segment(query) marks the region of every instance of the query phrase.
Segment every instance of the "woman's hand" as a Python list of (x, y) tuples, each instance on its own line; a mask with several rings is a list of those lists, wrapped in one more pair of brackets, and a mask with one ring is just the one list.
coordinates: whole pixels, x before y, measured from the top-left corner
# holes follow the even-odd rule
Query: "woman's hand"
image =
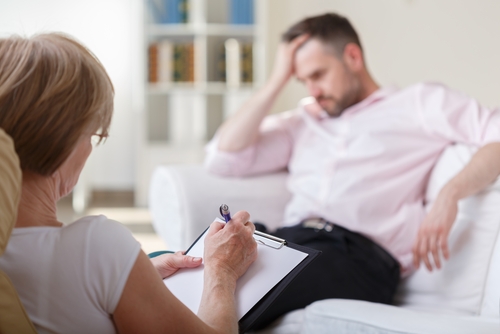
[(242, 275), (243, 275), (252, 262), (254, 262), (257, 256), (257, 245), (253, 237), (253, 232), (255, 231), (255, 227), (252, 223), (248, 221), (250, 217), (246, 211), (241, 211), (236, 213), (233, 217), (227, 224), (216, 222), (212, 223), (207, 233), (205, 240), (204, 259), (205, 257), (205, 270), (210, 274), (215, 274), (235, 281)]
[(200, 266), (202, 262), (202, 258), (198, 257), (193, 257), (186, 255), (184, 255), (184, 251), (179, 251), (173, 254), (165, 254), (152, 258), (151, 261), (153, 265), (162, 278), (162, 279), (170, 276), (175, 273), (178, 269), (183, 268), (194, 268)]

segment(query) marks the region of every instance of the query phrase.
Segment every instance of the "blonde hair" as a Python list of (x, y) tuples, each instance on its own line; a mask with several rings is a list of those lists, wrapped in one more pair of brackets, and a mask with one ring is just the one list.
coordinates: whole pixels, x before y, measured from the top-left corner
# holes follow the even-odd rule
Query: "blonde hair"
[(102, 139), (107, 137), (112, 116), (114, 91), (111, 81), (103, 66), (91, 52), (75, 40), (62, 34), (50, 33), (37, 35), (31, 38), (11, 37), (0, 40), (0, 127), (13, 138), (16, 151), (19, 156), (22, 169), (48, 176), (56, 171), (74, 149), (82, 136), (97, 133)]

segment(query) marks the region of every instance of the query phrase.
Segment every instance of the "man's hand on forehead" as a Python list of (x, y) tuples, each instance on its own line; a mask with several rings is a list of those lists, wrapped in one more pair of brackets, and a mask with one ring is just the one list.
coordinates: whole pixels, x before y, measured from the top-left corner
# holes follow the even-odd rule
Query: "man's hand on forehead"
[(277, 53), (273, 72), (271, 76), (271, 80), (281, 85), (285, 84), (295, 72), (294, 65), (294, 60), (296, 51), (306, 42), (309, 37), (306, 33), (297, 37), (289, 42), (283, 42), (279, 45)]

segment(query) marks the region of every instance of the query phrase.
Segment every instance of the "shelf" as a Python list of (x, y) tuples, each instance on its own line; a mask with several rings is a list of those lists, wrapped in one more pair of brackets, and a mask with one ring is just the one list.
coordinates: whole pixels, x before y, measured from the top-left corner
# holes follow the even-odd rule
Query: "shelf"
[(164, 37), (193, 36), (197, 35), (202, 36), (221, 36), (242, 37), (255, 36), (255, 29), (254, 25), (242, 25), (220, 24), (152, 24), (148, 26), (148, 35), (156, 37)]
[(156, 83), (147, 85), (147, 90), (148, 94), (161, 94), (184, 93), (191, 93), (195, 92), (203, 94), (224, 94), (229, 92), (245, 90), (250, 90), (254, 89), (253, 84), (243, 84), (238, 88), (227, 88), (225, 82), (210, 82), (197, 84), (190, 82), (182, 83), (184, 82), (176, 82), (172, 83)]
[(207, 35), (216, 36), (252, 36), (255, 34), (255, 30), (254, 25), (239, 25), (217, 24), (208, 24), (206, 27), (206, 31)]
[(198, 87), (192, 82), (177, 82), (173, 83), (149, 83), (147, 87), (147, 92), (150, 94), (165, 94), (170, 93), (175, 91), (179, 92), (180, 91), (186, 91), (191, 92), (196, 89), (198, 91)]
[[(146, 204), (150, 178), (155, 166), (166, 164), (189, 163), (202, 163), (204, 155), (204, 146), (212, 137), (221, 124), (245, 103), (257, 87), (263, 84), (258, 80), (262, 76), (255, 73), (264, 71), (263, 32), (262, 26), (251, 24), (240, 25), (229, 24), (230, 4), (229, 0), (188, 0), (189, 6), (188, 23), (176, 24), (152, 23), (152, 17), (144, 16), (143, 35), (144, 48), (141, 60), (145, 76), (141, 76), (143, 87), (144, 108), (139, 117), (141, 133), (139, 137), (137, 167), (137, 203)], [(232, 37), (240, 43), (240, 54), (245, 61), (252, 59), (252, 82), (250, 82), (248, 62), (245, 67), (245, 80), (241, 74), (240, 84), (233, 87), (228, 86), (225, 81), (226, 76), (221, 67), (226, 65), (225, 44)], [(257, 3), (265, 0), (254, 0), (254, 17), (259, 14)], [(243, 56), (242, 46), (252, 45), (251, 54), (247, 47)], [(172, 81), (177, 79), (193, 81)], [(142, 1), (146, 7), (148, 1)], [(183, 47), (189, 49), (186, 53)]]
[(149, 141), (148, 149), (152, 151), (158, 152), (163, 151), (163, 152), (170, 151), (174, 151), (179, 152), (197, 150), (203, 151), (208, 141), (206, 141), (195, 143), (191, 143), (179, 144), (167, 141)]

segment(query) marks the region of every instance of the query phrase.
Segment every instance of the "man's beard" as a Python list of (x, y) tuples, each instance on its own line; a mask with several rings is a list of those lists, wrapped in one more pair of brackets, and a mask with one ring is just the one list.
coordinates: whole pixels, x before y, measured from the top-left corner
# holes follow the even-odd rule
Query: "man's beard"
[[(323, 108), (327, 112), (330, 117), (340, 117), (344, 110), (357, 103), (361, 101), (361, 85), (358, 78), (352, 76), (349, 81), (349, 87), (346, 93), (338, 99), (331, 96), (319, 96), (316, 100)], [(329, 107), (321, 105), (321, 100), (329, 100), (333, 102), (333, 106)]]

